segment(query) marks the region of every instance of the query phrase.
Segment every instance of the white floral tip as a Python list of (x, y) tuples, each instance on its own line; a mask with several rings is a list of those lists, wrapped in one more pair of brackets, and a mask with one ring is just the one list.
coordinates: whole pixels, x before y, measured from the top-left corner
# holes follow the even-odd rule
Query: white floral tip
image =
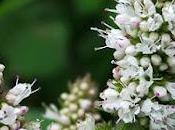
[(12, 89), (10, 89), (8, 93), (7, 92), (5, 99), (6, 97), (7, 102), (15, 106), (19, 104), (22, 100), (28, 97), (32, 94), (40, 90), (40, 88), (37, 89), (32, 91), (32, 88), (35, 82), (36, 82), (36, 78), (31, 84), (27, 83), (18, 83), (19, 79), (17, 77), (16, 84)]

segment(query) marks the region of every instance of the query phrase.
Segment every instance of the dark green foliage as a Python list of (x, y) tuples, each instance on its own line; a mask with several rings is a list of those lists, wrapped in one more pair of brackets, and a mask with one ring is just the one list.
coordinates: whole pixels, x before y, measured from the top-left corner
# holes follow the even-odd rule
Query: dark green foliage
[(38, 79), (36, 86), (42, 88), (42, 90), (31, 97), (27, 100), (33, 105), (38, 106), (43, 101), (47, 102), (56, 101), (56, 99), (62, 91), (66, 91), (65, 88), (69, 80), (73, 80), (79, 75), (83, 76), (88, 72), (92, 74), (93, 78), (102, 86), (104, 86), (105, 82), (111, 75), (112, 65), (109, 63), (112, 58), (111, 52), (107, 49), (102, 51), (94, 52), (94, 47), (103, 46), (104, 42), (101, 38), (97, 39), (97, 34), (89, 29), (93, 26), (103, 27), (98, 23), (108, 15), (103, 8), (110, 7), (109, 3), (113, 3), (112, 1), (104, 0), (71, 0), (67, 1), (63, 0), (2, 0), (0, 3), (0, 57), (1, 63), (4, 63), (6, 67), (5, 74), (7, 87), (15, 85), (9, 81), (15, 80), (16, 75), (20, 75), (20, 81), (25, 82), (31, 82), (34, 78)]

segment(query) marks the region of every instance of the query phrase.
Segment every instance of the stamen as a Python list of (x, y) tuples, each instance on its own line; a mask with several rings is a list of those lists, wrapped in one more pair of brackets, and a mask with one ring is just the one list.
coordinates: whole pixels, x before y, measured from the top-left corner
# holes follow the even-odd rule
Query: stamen
[(40, 90), (42, 88), (38, 88), (38, 89), (32, 91), (31, 94), (32, 94)]
[(101, 29), (94, 27), (89, 28), (94, 31), (96, 31), (100, 33), (101, 34), (107, 34), (107, 32)]
[(18, 84), (19, 80), (19, 76), (17, 74), (16, 78), (17, 76), (16, 82), (16, 86)]
[(37, 79), (34, 79), (34, 80), (31, 85), (31, 87), (36, 83)]
[(105, 11), (111, 12), (114, 13), (118, 13), (117, 10), (113, 9), (106, 8)]
[(150, 98), (152, 100), (157, 97), (155, 94), (154, 96)]
[(93, 49), (96, 51), (107, 48), (109, 46), (103, 46), (105, 47), (99, 47)]
[(34, 90), (30, 93), (32, 94), (39, 91), (41, 88), (38, 88)]
[(109, 29), (113, 29), (113, 27), (102, 21), (101, 24), (102, 24), (109, 28)]

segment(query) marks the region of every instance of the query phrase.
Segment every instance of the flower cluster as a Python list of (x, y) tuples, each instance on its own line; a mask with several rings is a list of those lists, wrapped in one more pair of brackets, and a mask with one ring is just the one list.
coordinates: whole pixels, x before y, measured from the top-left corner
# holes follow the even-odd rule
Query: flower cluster
[(96, 112), (93, 106), (93, 101), (97, 91), (95, 83), (91, 81), (89, 74), (82, 79), (77, 79), (76, 82), (70, 84), (69, 86), (70, 88), (70, 92), (68, 93), (62, 93), (60, 97), (60, 102), (62, 106), (60, 110), (58, 110), (56, 106), (53, 104), (52, 104), (48, 107), (49, 106), (44, 106), (46, 107), (46, 111), (44, 117), (48, 119), (55, 121), (48, 126), (48, 130), (76, 130), (78, 129), (77, 125), (79, 120), (80, 121), (85, 120), (86, 116), (85, 115), (87, 114), (92, 116), (96, 119), (94, 120), (98, 120), (100, 119), (100, 115)]
[(168, 130), (174, 130), (175, 128), (174, 121), (175, 123), (175, 106), (172, 104), (175, 99), (175, 79), (173, 78), (175, 73), (175, 4), (174, 0), (116, 0), (116, 5), (115, 9), (106, 9), (106, 10), (115, 14), (116, 15), (110, 17), (114, 22), (116, 24), (117, 28), (112, 27), (105, 23), (102, 23), (108, 27), (105, 31), (97, 28), (92, 28), (93, 30), (98, 31), (100, 36), (104, 38), (106, 45), (97, 49), (107, 48), (106, 47), (114, 49), (114, 59), (112, 62), (115, 66), (112, 72), (114, 79), (108, 81), (107, 84), (108, 88), (103, 91), (100, 95), (102, 101), (98, 101), (97, 105), (105, 111), (113, 114), (117, 114), (118, 118), (117, 122), (132, 123), (138, 121), (145, 127), (149, 127), (150, 130), (159, 130), (163, 129)]
[[(23, 83), (18, 83), (18, 79), (17, 78), (16, 84), (13, 88), (6, 92), (2, 92), (1, 95), (0, 114), (0, 129), (3, 130), (40, 130), (40, 123), (39, 121), (33, 122), (26, 122), (24, 118), (24, 116), (28, 111), (29, 108), (26, 106), (20, 106), (19, 103), (24, 99), (31, 95), (33, 93), (39, 90), (38, 89), (33, 91), (32, 90), (32, 86), (34, 85), (35, 81), (31, 84)], [(1, 64), (0, 65), (0, 84), (2, 89), (3, 79), (3, 73), (5, 66)], [(34, 125), (29, 125), (31, 123)]]

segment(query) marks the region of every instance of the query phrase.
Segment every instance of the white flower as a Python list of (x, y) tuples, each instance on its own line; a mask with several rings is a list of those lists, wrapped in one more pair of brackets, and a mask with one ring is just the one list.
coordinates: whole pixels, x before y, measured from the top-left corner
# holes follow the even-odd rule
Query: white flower
[(162, 105), (158, 105), (160, 106), (160, 109), (158, 110), (154, 110), (150, 115), (150, 120), (151, 118), (150, 125), (150, 129), (153, 130), (159, 130), (163, 129), (168, 130), (174, 130), (175, 128), (175, 124), (174, 126), (175, 120), (175, 106)]
[(1, 109), (0, 112), (0, 121), (1, 123), (6, 125), (10, 125), (14, 124), (17, 118), (17, 116), (15, 112), (15, 108), (12, 107), (6, 104), (3, 104)]
[(175, 36), (175, 21), (171, 21), (173, 22), (169, 22), (169, 24), (168, 28), (171, 33)]
[(117, 90), (114, 89), (109, 87), (100, 94), (100, 98), (101, 98), (105, 101), (100, 101), (96, 102), (96, 105), (103, 108), (103, 110), (107, 112), (112, 113), (118, 110), (121, 99), (120, 101), (119, 96), (119, 92), (118, 94)]
[(113, 98), (115, 99), (110, 99), (102, 101), (97, 102), (96, 106), (97, 104), (97, 106), (101, 106), (104, 111), (110, 113), (114, 113), (121, 107), (119, 106), (121, 102), (121, 99), (117, 98), (118, 99)]
[(144, 71), (145, 70), (140, 71), (140, 74), (138, 78), (139, 80), (139, 84), (136, 89), (137, 93), (138, 93), (139, 97), (142, 97), (148, 94), (149, 90), (149, 88), (153, 83), (154, 82), (153, 79), (154, 81), (153, 76), (153, 69), (151, 65), (149, 65), (149, 67)]
[(125, 77), (127, 80), (128, 78), (131, 79), (137, 76), (138, 76), (139, 72), (139, 68), (140, 70), (137, 59), (135, 57), (127, 55), (128, 56), (126, 56), (121, 60), (115, 63), (120, 66), (120, 69), (121, 77)]
[(151, 17), (148, 18), (147, 25), (149, 27), (149, 31), (154, 31), (158, 29), (159, 29), (163, 22), (162, 16), (161, 15), (156, 13), (157, 14), (155, 14)]
[(134, 108), (130, 108), (132, 107), (132, 104), (130, 102), (124, 101), (120, 103), (121, 107), (118, 111), (119, 120), (118, 121), (122, 120), (126, 123), (130, 123), (135, 122), (135, 115), (138, 115), (140, 112), (140, 107), (138, 105), (133, 107)]
[(145, 115), (149, 116), (150, 120), (150, 130), (159, 130), (163, 129), (168, 130), (174, 130), (175, 128), (174, 124), (175, 120), (174, 113), (175, 115), (175, 106), (167, 105), (161, 105), (157, 103), (159, 102), (152, 102), (151, 99), (146, 99), (143, 103), (141, 109), (141, 110)]
[(150, 0), (135, 0), (134, 5), (135, 10), (136, 14), (143, 18), (153, 15), (155, 12), (156, 14), (156, 11), (154, 3)]
[(126, 48), (130, 43), (129, 39), (124, 36), (121, 31), (116, 29), (112, 29), (108, 34), (106, 38), (106, 45), (107, 47), (115, 49), (119, 51), (124, 51)]
[(175, 83), (171, 82), (168, 82), (166, 85), (166, 87), (168, 91), (171, 95), (171, 96), (175, 101)]
[(131, 86), (132, 87), (123, 88), (121, 92), (120, 91), (120, 96), (123, 101), (127, 101), (134, 104), (138, 103), (141, 99), (136, 95), (136, 88), (134, 88)]
[(69, 117), (66, 116), (60, 113), (59, 112), (55, 105), (51, 104), (50, 107), (44, 106), (46, 107), (46, 111), (44, 117), (49, 119), (54, 120), (62, 124), (69, 125), (70, 124), (70, 120)]
[(142, 52), (144, 54), (152, 54), (156, 52), (156, 51), (160, 49), (161, 46), (159, 44), (159, 40), (155, 41), (150, 38), (147, 37), (143, 35), (140, 37), (141, 43), (136, 44), (137, 53), (138, 52)]
[(175, 35), (175, 5), (173, 4), (168, 3), (168, 4), (165, 5), (162, 9), (162, 13), (165, 20), (166, 21), (168, 22), (168, 26), (169, 32), (170, 30), (172, 34)]
[(109, 87), (103, 91), (100, 95), (100, 98), (105, 100), (108, 99), (116, 98), (120, 95), (119, 94), (115, 89)]
[(52, 123), (48, 126), (47, 130), (62, 130), (62, 129), (61, 125), (60, 125), (56, 123)]
[(15, 106), (19, 104), (22, 100), (28, 97), (33, 93), (34, 93), (40, 89), (37, 89), (33, 91), (32, 92), (32, 87), (36, 81), (35, 79), (32, 84), (24, 83), (19, 83), (18, 85), (18, 80), (17, 78), (16, 85), (11, 89), (10, 89), (6, 96), (6, 100), (9, 101), (7, 102)]
[(149, 87), (148, 89), (147, 84), (145, 85), (146, 84), (142, 84), (146, 82), (143, 82), (143, 83), (141, 81), (140, 84), (137, 86), (136, 90), (138, 94), (139, 97), (143, 97), (148, 94), (149, 90)]
[(117, 3), (116, 9), (116, 13), (118, 14), (115, 19), (115, 22), (120, 28), (121, 29), (127, 33), (132, 36), (135, 36), (135, 32), (137, 28), (138, 28), (141, 21), (140, 16), (139, 18), (137, 14), (136, 16), (133, 6), (132, 8), (132, 5), (124, 3), (119, 3), (118, 5)]
[(153, 105), (152, 101), (150, 99), (146, 99), (143, 103), (141, 109), (142, 112), (144, 112), (144, 114), (149, 115), (152, 109)]
[(173, 4), (172, 4), (168, 3), (170, 4), (165, 4), (165, 5), (162, 9), (162, 13), (165, 21), (170, 22), (171, 21), (175, 21), (175, 5)]
[(175, 42), (173, 41), (174, 42), (162, 43), (162, 51), (167, 55), (170, 57), (171, 57), (175, 56)]
[(124, 51), (125, 51), (126, 47), (130, 44), (130, 40), (126, 37), (125, 36), (124, 32), (120, 31), (122, 30), (111, 28), (111, 30), (108, 30), (104, 31), (97, 28), (91, 28), (91, 29), (99, 32), (99, 36), (100, 36), (106, 39), (106, 46), (102, 47), (96, 48), (96, 50), (102, 49), (107, 47), (110, 48), (114, 49), (121, 52)]
[(86, 117), (85, 121), (81, 121), (78, 125), (77, 123), (78, 130), (95, 130), (95, 119), (90, 115), (86, 115)]

